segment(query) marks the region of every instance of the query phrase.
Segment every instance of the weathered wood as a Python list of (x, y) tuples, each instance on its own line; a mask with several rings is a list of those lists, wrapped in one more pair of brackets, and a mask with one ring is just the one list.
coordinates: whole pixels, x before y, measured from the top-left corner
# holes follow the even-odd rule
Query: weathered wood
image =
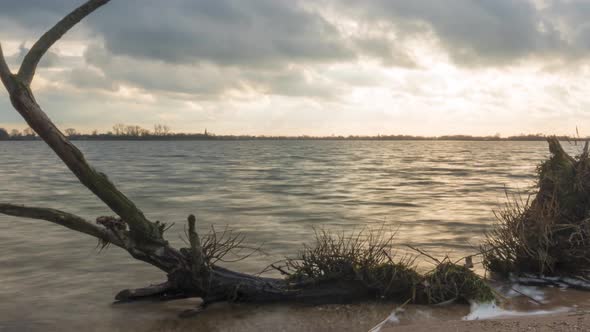
[(205, 259), (204, 258), (201, 248), (200, 240), (198, 235), (196, 231), (196, 217), (193, 215), (189, 215), (188, 220), (188, 231), (189, 241), (191, 248), (191, 252), (195, 267), (199, 267), (204, 264)]
[(4, 56), (0, 62), (0, 75), (5, 86), (10, 95), (12, 104), (30, 126), (52, 149), (83, 184), (124, 220), (129, 225), (131, 234), (136, 240), (146, 242), (163, 242), (161, 228), (147, 219), (141, 210), (112, 184), (105, 174), (98, 172), (88, 164), (83, 155), (65, 136), (53, 123), (37, 103), (30, 88), (30, 83), (36, 67), (40, 59), (50, 46), (63, 36), (67, 31), (83, 18), (102, 5), (106, 4), (109, 0), (91, 0), (69, 14), (46, 33), (41, 38), (26, 55), (18, 75), (12, 75), (5, 63)]
[(116, 188), (106, 175), (95, 170), (86, 160), (84, 156), (53, 123), (37, 103), (30, 87), (38, 63), (47, 50), (71, 28), (86, 16), (110, 0), (90, 0), (69, 14), (41, 37), (26, 55), (17, 75), (13, 75), (7, 65), (0, 46), (0, 77), (9, 94), (12, 104), (30, 126), (49, 146), (84, 186), (100, 199), (129, 226), (129, 232), (123, 227), (109, 227), (109, 222), (101, 226), (91, 223), (78, 216), (54, 209), (34, 208), (9, 204), (0, 204), (0, 213), (20, 217), (46, 220), (116, 245), (128, 251), (132, 257), (153, 265), (167, 273), (168, 281), (145, 288), (121, 291), (116, 298), (119, 302), (150, 298), (162, 298), (167, 296), (184, 297), (202, 296), (205, 304), (220, 301), (254, 302), (299, 301), (315, 303), (335, 303), (355, 301), (373, 297), (375, 292), (359, 281), (328, 281), (320, 283), (292, 284), (285, 280), (255, 276), (229, 270), (206, 262), (196, 229), (194, 216), (189, 217), (189, 234), (190, 248), (175, 250), (163, 238), (163, 225), (149, 221), (135, 204)]
[(128, 289), (120, 291), (115, 297), (115, 301), (124, 302), (135, 301), (145, 299), (158, 299), (165, 298), (167, 293), (176, 293), (173, 286), (169, 282), (165, 282), (159, 284), (151, 285), (147, 287), (135, 289)]
[(97, 171), (88, 164), (83, 155), (58, 129), (37, 104), (29, 88), (17, 80), (17, 87), (10, 96), (13, 105), (31, 127), (53, 150), (81, 182), (126, 222), (130, 228), (131, 235), (140, 241), (162, 241), (162, 234), (156, 225), (148, 220), (136, 206), (110, 182), (106, 175)]
[(178, 270), (182, 266), (189, 268), (188, 263), (184, 263), (186, 259), (179, 251), (167, 245), (139, 245), (129, 236), (128, 231), (105, 228), (92, 223), (78, 216), (69, 213), (54, 209), (42, 208), (11, 204), (0, 204), (0, 213), (11, 216), (43, 220), (51, 222), (85, 234), (90, 235), (100, 240), (113, 244), (126, 250), (135, 258), (151, 264), (168, 273)]
[(9, 204), (0, 204), (0, 213), (13, 216), (46, 220), (107, 241), (125, 249), (135, 258), (156, 266), (168, 274), (168, 280), (163, 283), (143, 288), (123, 290), (117, 294), (116, 300), (123, 302), (142, 300), (162, 300), (191, 297), (202, 297), (205, 304), (221, 301), (248, 302), (256, 303), (286, 301), (318, 304), (323, 303), (344, 303), (376, 298), (375, 291), (369, 288), (360, 281), (328, 281), (320, 283), (290, 283), (283, 279), (261, 277), (230, 270), (219, 266), (213, 265), (209, 271), (209, 284), (204, 289), (201, 282), (203, 275), (194, 275), (191, 258), (166, 245), (152, 251), (137, 249), (131, 239), (125, 238), (125, 234), (117, 233), (90, 223), (82, 218), (59, 210), (39, 208), (32, 208)]
[(552, 155), (567, 163), (571, 164), (575, 163), (575, 159), (566, 152), (565, 151), (559, 141), (556, 136), (552, 136), (547, 138), (547, 141), (549, 146), (549, 150)]
[(78, 216), (58, 210), (45, 208), (29, 207), (18, 205), (0, 203), (0, 213), (12, 216), (45, 220), (85, 234), (93, 236), (101, 240), (111, 243), (120, 247), (125, 248), (125, 243), (115, 234), (106, 229), (93, 224)]
[(191, 265), (191, 269), (193, 277), (193, 280), (197, 283), (199, 288), (204, 289), (208, 289), (210, 284), (210, 273), (209, 268), (206, 264), (206, 261), (202, 249), (200, 241), (199, 236), (196, 231), (196, 217), (191, 214), (188, 218), (188, 234), (190, 246)]

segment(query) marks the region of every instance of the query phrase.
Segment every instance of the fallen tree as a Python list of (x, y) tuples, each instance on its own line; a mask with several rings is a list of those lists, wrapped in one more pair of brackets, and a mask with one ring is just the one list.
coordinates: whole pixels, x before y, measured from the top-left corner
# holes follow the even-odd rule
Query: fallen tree
[(326, 234), (318, 237), (316, 246), (304, 249), (298, 258), (287, 261), (287, 267), (277, 269), (288, 275), (285, 279), (260, 277), (229, 270), (216, 264), (216, 260), (238, 246), (239, 240), (235, 237), (217, 238), (215, 232), (202, 238), (196, 232), (196, 217), (188, 215), (188, 248), (175, 249), (165, 239), (166, 223), (152, 221), (103, 174), (92, 167), (81, 153), (54, 124), (36, 102), (31, 86), (37, 65), (47, 50), (71, 28), (89, 14), (110, 1), (108, 0), (90, 0), (66, 16), (40, 38), (25, 56), (18, 73), (13, 74), (7, 65), (0, 45), (0, 77), (10, 97), (11, 103), (29, 125), (49, 146), (83, 185), (110, 208), (119, 217), (98, 217), (95, 224), (76, 215), (53, 209), (0, 203), (0, 213), (12, 216), (45, 220), (97, 238), (102, 246), (113, 245), (124, 249), (134, 258), (155, 266), (167, 274), (167, 281), (143, 288), (123, 290), (117, 294), (116, 301), (202, 297), (204, 305), (218, 301), (259, 302), (290, 301), (303, 301), (309, 303), (338, 303), (374, 299), (382, 299), (423, 303), (440, 303), (452, 300), (491, 300), (495, 295), (482, 279), (469, 269), (446, 260), (439, 262), (434, 270), (424, 275), (417, 274), (412, 265), (391, 259), (391, 239), (359, 236), (353, 238), (333, 237)]

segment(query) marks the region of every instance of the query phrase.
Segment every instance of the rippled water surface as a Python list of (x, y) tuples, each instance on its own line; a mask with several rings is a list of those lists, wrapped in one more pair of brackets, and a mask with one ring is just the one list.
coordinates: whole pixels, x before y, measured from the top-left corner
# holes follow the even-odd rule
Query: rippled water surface
[[(263, 243), (266, 254), (237, 263), (233, 267), (249, 272), (258, 272), (270, 263), (296, 252), (302, 243), (313, 241), (313, 226), (346, 231), (386, 226), (387, 231), (396, 231), (399, 244), (411, 243), (439, 256), (447, 255), (460, 256), (472, 252), (494, 220), (492, 211), (505, 201), (504, 190), (527, 191), (533, 183), (535, 166), (548, 155), (545, 142), (463, 142), (259, 141), (218, 142), (199, 141), (195, 142), (80, 142), (76, 143), (96, 167), (107, 174), (151, 219), (177, 223), (167, 234), (170, 241), (179, 244), (187, 214), (195, 213), (202, 233), (211, 225), (230, 227), (245, 234), (249, 244)], [(111, 305), (114, 294), (122, 288), (136, 287), (163, 280), (162, 273), (132, 259), (115, 247), (98, 253), (95, 240), (47, 222), (0, 216), (0, 330), (39, 330), (81, 327), (91, 330), (121, 328), (140, 322), (145, 329), (173, 329), (179, 324), (174, 314), (179, 310), (172, 304)], [(103, 204), (84, 189), (42, 142), (0, 142), (0, 201), (61, 209), (92, 219), (110, 213)], [(221, 309), (199, 324), (214, 330), (216, 316), (230, 330), (248, 327), (239, 323), (252, 307), (235, 310)], [(367, 320), (387, 316), (387, 310), (354, 308)], [(287, 317), (299, 309), (263, 306), (256, 314), (270, 312)], [(580, 148), (565, 143), (571, 153)]]

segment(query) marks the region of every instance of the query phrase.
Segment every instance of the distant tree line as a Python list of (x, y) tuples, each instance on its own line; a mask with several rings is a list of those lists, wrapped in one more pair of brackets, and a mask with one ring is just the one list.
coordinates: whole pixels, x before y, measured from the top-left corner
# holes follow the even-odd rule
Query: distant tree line
[(31, 128), (27, 127), (22, 131), (15, 129), (10, 130), (10, 132), (3, 128), (0, 128), (0, 140), (28, 140), (35, 139), (37, 135), (36, 134)]
[[(98, 130), (94, 130), (89, 134), (80, 132), (74, 128), (67, 128), (63, 131), (65, 135), (74, 140), (97, 140), (120, 139), (152, 139), (166, 137), (172, 137), (178, 135), (172, 133), (170, 127), (166, 125), (156, 124), (153, 130), (150, 130), (137, 125), (116, 124), (112, 128), (112, 130), (105, 133), (99, 133)], [(0, 140), (33, 140), (38, 139), (37, 135), (32, 129), (27, 127), (23, 130), (13, 129), (10, 132), (3, 128), (0, 128)], [(191, 134), (189, 135), (205, 136), (209, 134)], [(179, 134), (181, 135), (187, 135), (189, 134)]]
[[(402, 140), (477, 141), (542, 141), (546, 139), (546, 134), (525, 134), (503, 137), (498, 134), (490, 136), (453, 135), (435, 136), (391, 135), (361, 136), (357, 135), (339, 136), (334, 135), (328, 136), (310, 136), (306, 135), (298, 136), (232, 135), (217, 135), (210, 133), (206, 130), (202, 133), (174, 133), (168, 125), (155, 124), (152, 131), (137, 125), (128, 125), (119, 123), (113, 126), (111, 131), (100, 133), (95, 129), (89, 134), (80, 132), (74, 128), (66, 128), (63, 133), (72, 140), (351, 140), (378, 141), (393, 140), (398, 141)], [(17, 129), (7, 130), (0, 127), (0, 140), (34, 140), (39, 139), (34, 131), (29, 127), (21, 131)], [(558, 136), (559, 140), (581, 141), (590, 139), (590, 137)]]

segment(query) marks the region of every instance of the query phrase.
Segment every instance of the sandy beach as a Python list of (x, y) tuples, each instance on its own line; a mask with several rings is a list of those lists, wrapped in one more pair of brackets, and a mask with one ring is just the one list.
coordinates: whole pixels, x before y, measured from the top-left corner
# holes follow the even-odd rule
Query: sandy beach
[[(377, 303), (365, 303), (345, 305), (329, 305), (317, 306), (268, 304), (264, 305), (218, 304), (212, 306), (202, 313), (191, 318), (179, 319), (176, 315), (183, 310), (192, 308), (200, 302), (198, 299), (181, 300), (164, 303), (125, 304), (111, 306), (112, 310), (128, 318), (124, 320), (114, 318), (98, 321), (91, 319), (84, 321), (72, 316), (71, 320), (60, 322), (59, 329), (48, 321), (43, 324), (20, 322), (0, 328), (1, 331), (48, 331), (59, 330), (70, 331), (83, 329), (87, 331), (163, 331), (171, 332), (182, 331), (358, 331), (384, 332), (393, 331), (425, 332), (440, 331), (444, 332), (481, 331), (590, 331), (590, 313), (586, 301), (580, 301), (583, 293), (568, 291), (561, 294), (572, 296), (571, 303), (562, 302), (557, 305), (546, 305), (526, 310), (522, 306), (510, 308), (515, 310), (507, 310), (496, 308), (492, 310), (485, 308), (474, 311), (473, 307), (456, 304), (444, 306), (408, 306), (396, 314), (391, 316), (391, 312), (396, 306), (391, 304)], [(477, 319), (477, 315), (491, 319)], [(575, 301), (582, 306), (570, 305)]]
[[(191, 331), (351, 331), (390, 332), (430, 332), (434, 331), (447, 332), (498, 331), (540, 331), (590, 331), (590, 311), (578, 311), (556, 314), (466, 321), (460, 318), (449, 320), (437, 320), (427, 319), (423, 321), (401, 322), (387, 322), (379, 328), (374, 327), (379, 318), (379, 311), (371, 311), (364, 305), (345, 308), (323, 308), (291, 309), (279, 308), (275, 309), (255, 307), (242, 308), (232, 312), (224, 310), (210, 312), (201, 316), (188, 319), (165, 319), (155, 324), (145, 324), (133, 318), (121, 325), (112, 325), (107, 328), (102, 324), (80, 325), (62, 325), (63, 330), (70, 331), (81, 329), (88, 331), (162, 331), (170, 332)], [(1, 331), (22, 331), (24, 326), (13, 326)], [(28, 326), (23, 330), (41, 330), (34, 327)], [(48, 331), (54, 331), (51, 327), (46, 326), (43, 330)], [(355, 316), (361, 313), (365, 316)]]

